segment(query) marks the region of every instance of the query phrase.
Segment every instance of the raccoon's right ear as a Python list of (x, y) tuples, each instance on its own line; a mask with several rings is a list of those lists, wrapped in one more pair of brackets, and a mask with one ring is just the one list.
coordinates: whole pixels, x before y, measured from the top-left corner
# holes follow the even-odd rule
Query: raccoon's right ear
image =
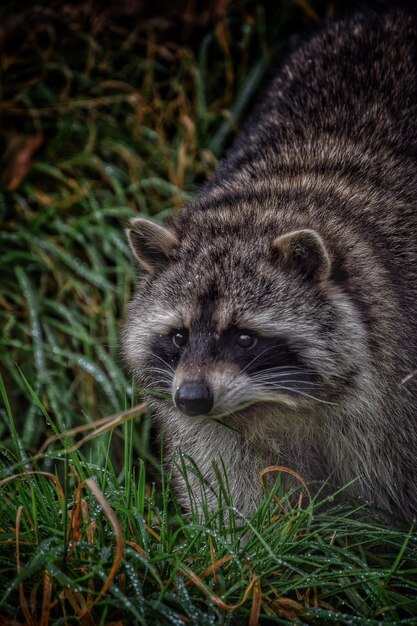
[(320, 282), (329, 278), (331, 270), (331, 261), (325, 245), (321, 237), (316, 231), (309, 229), (305, 229), (284, 234), (273, 240), (273, 248), (285, 261), (290, 266), (297, 269), (305, 278)]
[(132, 251), (134, 255), (146, 271), (154, 274), (169, 261), (169, 257), (172, 249), (180, 243), (175, 234), (167, 228), (144, 218), (133, 218), (130, 222), (131, 228), (126, 231), (128, 240)]

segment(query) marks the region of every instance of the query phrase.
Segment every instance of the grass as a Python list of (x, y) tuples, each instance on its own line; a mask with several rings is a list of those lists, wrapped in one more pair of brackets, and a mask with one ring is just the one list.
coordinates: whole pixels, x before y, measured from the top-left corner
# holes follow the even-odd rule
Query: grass
[[(171, 469), (163, 470), (159, 490), (147, 482), (146, 467), (142, 461), (132, 468), (133, 422), (131, 418), (122, 425), (125, 447), (123, 472), (119, 473), (106, 452), (116, 432), (114, 419), (107, 434), (96, 436), (86, 455), (81, 445), (75, 451), (67, 432), (57, 450), (43, 452), (56, 465), (53, 473), (41, 469), (43, 456), (28, 461), (23, 451), (2, 450), (1, 463), (4, 477), (0, 482), (2, 497), (0, 507), (0, 614), (3, 624), (191, 624), (198, 626), (217, 624), (368, 624), (414, 624), (417, 611), (417, 534), (395, 529), (374, 520), (366, 510), (348, 508), (320, 496), (305, 508), (293, 506), (277, 486), (266, 493), (257, 513), (250, 519), (243, 519), (230, 498), (223, 475), (219, 469), (220, 492), (217, 512), (210, 512), (204, 504), (205, 484), (201, 478), (201, 491), (188, 493), (192, 513), (186, 516), (176, 500)], [(177, 465), (185, 474), (198, 471), (189, 459), (178, 456)], [(203, 502), (203, 516), (198, 516), (196, 502)], [(9, 411), (11, 433), (16, 431)], [(3, 386), (2, 395), (7, 407), (7, 398)]]
[[(89, 2), (29, 5), (21, 16), (11, 1), (2, 8), (0, 101), (2, 161), (0, 196), (0, 326), (0, 392), (0, 623), (5, 625), (94, 624), (270, 624), (413, 624), (417, 613), (417, 537), (414, 530), (392, 529), (371, 512), (317, 500), (305, 509), (293, 508), (276, 484), (251, 520), (242, 519), (230, 500), (224, 475), (218, 513), (185, 514), (177, 502), (170, 469), (162, 469), (151, 423), (137, 397), (137, 392), (120, 362), (119, 327), (136, 276), (122, 231), (129, 217), (139, 214), (161, 219), (178, 210), (214, 170), (276, 57), (326, 10), (327, 2), (241, 2), (214, 2), (199, 12), (189, 2), (183, 17), (175, 2), (165, 14), (149, 5), (146, 15), (139, 2), (133, 17), (94, 8)], [(197, 471), (188, 459), (177, 458), (184, 472)], [(189, 495), (191, 503), (205, 492)]]
[[(275, 49), (288, 42), (288, 32), (282, 37), (296, 9), (275, 11), (275, 20), (270, 24), (262, 6), (243, 3), (228, 17), (220, 15), (207, 31), (196, 30), (194, 49), (174, 42), (175, 24), (161, 18), (139, 20), (134, 28), (123, 19), (106, 19), (106, 14), (96, 14), (87, 2), (77, 10), (66, 4), (55, 10), (38, 5), (9, 30), (6, 23), (2, 33), (1, 138), (4, 149), (0, 195), (0, 241), (2, 277), (0, 290), (1, 368), (17, 416), (24, 445), (35, 449), (41, 442), (45, 430), (39, 427), (41, 416), (36, 404), (28, 401), (17, 363), (62, 429), (72, 427), (76, 422), (123, 408), (129, 381), (120, 364), (119, 327), (132, 286), (135, 272), (123, 234), (128, 218), (139, 213), (163, 218), (184, 204), (213, 170), (238, 121), (259, 86)], [(148, 435), (141, 432), (142, 454), (148, 449)], [(0, 436), (6, 436), (4, 424)]]

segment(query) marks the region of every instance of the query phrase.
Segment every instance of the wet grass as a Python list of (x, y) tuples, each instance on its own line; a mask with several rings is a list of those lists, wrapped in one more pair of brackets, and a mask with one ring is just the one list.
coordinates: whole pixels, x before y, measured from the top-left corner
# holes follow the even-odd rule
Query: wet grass
[[(0, 408), (0, 622), (6, 624), (239, 624), (243, 623), (380, 624), (412, 623), (416, 613), (416, 534), (389, 528), (379, 521), (361, 521), (346, 509), (317, 503), (302, 511), (285, 504), (285, 514), (270, 492), (253, 520), (242, 520), (224, 489), (218, 513), (186, 516), (176, 501), (169, 472), (160, 474), (159, 452), (144, 408), (124, 415), (123, 411), (137, 404), (138, 395), (120, 361), (119, 328), (136, 275), (122, 231), (129, 217), (139, 214), (162, 219), (186, 203), (215, 168), (266, 77), (271, 63), (326, 10), (328, 2), (213, 3), (200, 13), (188, 2), (186, 11), (137, 11), (134, 18), (86, 3), (38, 3), (18, 12), (12, 2), (4, 5), (1, 24), (0, 143), (3, 152), (0, 191), (0, 360), (2, 404)], [(55, 437), (40, 455), (36, 453), (47, 438)]]
[[(194, 47), (175, 42), (181, 24), (156, 16), (126, 26), (126, 18), (110, 18), (106, 12), (96, 14), (87, 3), (77, 10), (66, 4), (55, 10), (39, 5), (27, 11), (26, 17), (3, 19), (1, 103), (2, 183), (0, 194), (0, 260), (2, 271), (0, 291), (0, 364), (24, 444), (35, 449), (44, 435), (44, 422), (35, 403), (29, 401), (18, 365), (61, 428), (124, 408), (126, 394), (131, 395), (129, 381), (120, 363), (119, 327), (135, 275), (124, 235), (124, 226), (133, 214), (154, 215), (162, 219), (183, 205), (211, 173), (259, 86), (276, 51), (288, 42), (289, 26), (294, 14), (303, 15), (295, 6), (278, 9), (271, 24), (262, 6), (241, 2), (233, 13), (216, 12), (203, 30), (196, 25), (189, 37)], [(142, 453), (147, 449), (147, 437), (142, 432)], [(7, 436), (4, 423), (0, 435)]]
[[(201, 491), (188, 492), (191, 513), (186, 516), (176, 500), (170, 469), (162, 470), (160, 489), (147, 482), (146, 466), (141, 460), (133, 466), (134, 426), (133, 417), (143, 417), (143, 405), (100, 426), (108, 431), (96, 436), (86, 454), (83, 440), (73, 443), (71, 433), (55, 438), (39, 457), (28, 459), (19, 442), (3, 384), (1, 388), (16, 443), (14, 451), (3, 448), (0, 457), (2, 471), (0, 513), (0, 619), (2, 624), (134, 624), (207, 626), (215, 624), (336, 624), (383, 625), (414, 624), (417, 611), (417, 535), (413, 529), (409, 532), (390, 527), (364, 509), (342, 507), (330, 498), (319, 497), (304, 508), (292, 505), (277, 485), (268, 491), (255, 516), (245, 520), (234, 506), (220, 468), (218, 509), (211, 513), (205, 504), (206, 487), (200, 478)], [(106, 452), (118, 430), (122, 430), (125, 448), (123, 468), (116, 469)], [(199, 472), (188, 459), (179, 457), (176, 463), (185, 474)], [(41, 469), (45, 456), (55, 465), (52, 473)], [(197, 503), (202, 503), (203, 515), (197, 514)], [(299, 501), (307, 499), (302, 486)]]

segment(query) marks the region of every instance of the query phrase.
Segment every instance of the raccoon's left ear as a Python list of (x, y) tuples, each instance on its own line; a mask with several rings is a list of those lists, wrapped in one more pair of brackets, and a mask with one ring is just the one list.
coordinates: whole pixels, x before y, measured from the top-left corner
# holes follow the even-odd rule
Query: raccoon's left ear
[(173, 248), (179, 244), (179, 242), (175, 234), (167, 228), (144, 218), (135, 218), (130, 221), (131, 228), (126, 231), (127, 236), (132, 252), (146, 271), (154, 274), (169, 261), (169, 256)]
[(272, 246), (274, 250), (280, 254), (287, 264), (295, 268), (304, 276), (309, 279), (320, 281), (329, 278), (331, 270), (331, 262), (323, 240), (317, 232), (309, 229), (305, 229), (288, 233), (280, 236), (273, 240)]

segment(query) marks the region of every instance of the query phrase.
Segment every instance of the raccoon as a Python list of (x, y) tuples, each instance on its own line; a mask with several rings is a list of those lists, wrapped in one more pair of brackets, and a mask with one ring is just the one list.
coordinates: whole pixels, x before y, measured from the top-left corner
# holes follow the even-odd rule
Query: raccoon
[[(123, 333), (124, 358), (146, 394), (164, 440), (169, 461), (179, 448), (193, 459), (212, 488), (208, 497), (213, 509), (217, 504), (213, 462), (224, 463), (234, 504), (245, 516), (253, 513), (262, 494), (258, 471), (268, 463), (288, 467), (312, 483), (329, 479), (335, 486), (351, 483), (350, 492), (400, 517), (411, 519), (417, 511), (417, 355), (417, 210), (417, 140), (416, 43), (417, 21), (415, 12), (398, 7), (382, 11), (369, 9), (328, 22), (285, 59), (223, 162), (192, 203), (164, 225), (140, 218), (133, 219), (127, 234), (132, 250), (142, 269), (138, 289), (129, 306)], [(178, 475), (178, 490), (186, 505), (186, 487)]]

